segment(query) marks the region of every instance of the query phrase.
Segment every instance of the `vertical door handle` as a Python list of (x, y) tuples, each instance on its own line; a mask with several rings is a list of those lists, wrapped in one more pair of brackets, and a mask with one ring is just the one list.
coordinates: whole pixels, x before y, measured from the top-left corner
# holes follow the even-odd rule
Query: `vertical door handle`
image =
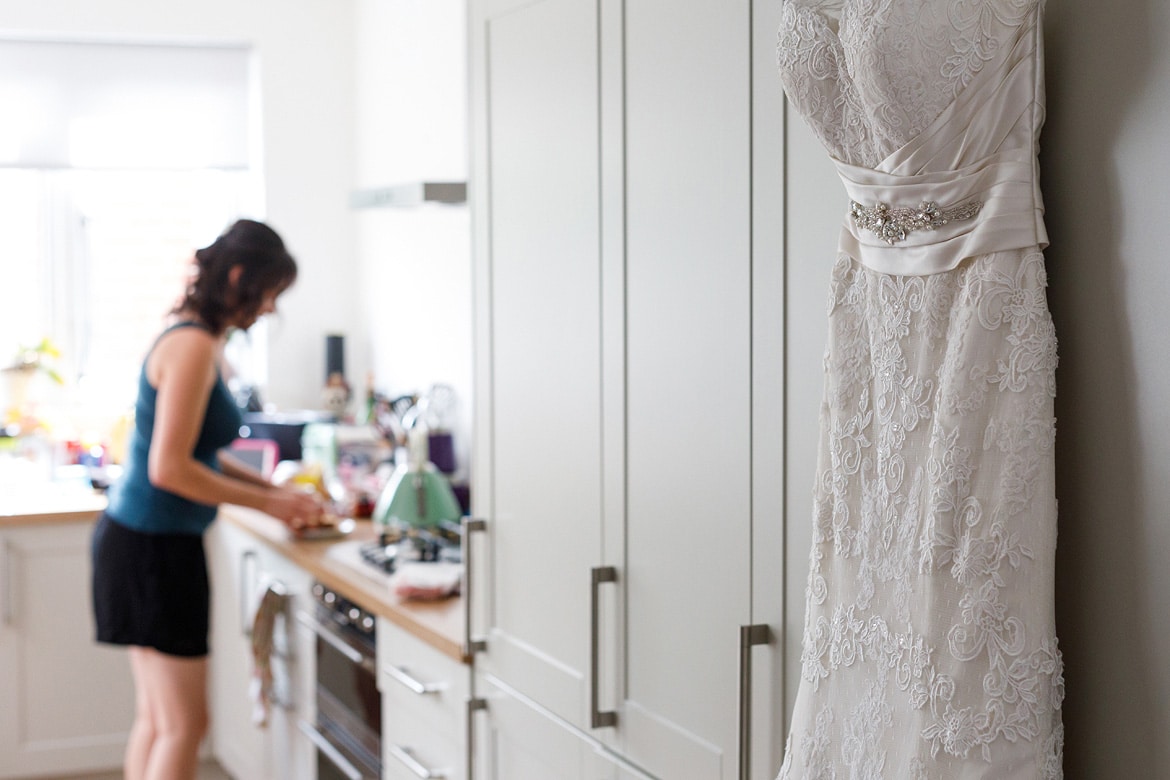
[(12, 625), (13, 611), (13, 587), (12, 565), (10, 549), (7, 539), (0, 539), (0, 562), (3, 566), (3, 571), (0, 575), (0, 587), (3, 587), (3, 602), (2, 625), (6, 627)]
[(750, 780), (752, 687), (752, 648), (756, 646), (771, 643), (772, 633), (768, 624), (740, 625), (739, 685), (739, 780)]
[(600, 627), (599, 588), (602, 583), (617, 583), (617, 572), (615, 567), (609, 566), (591, 568), (591, 646), (590, 665), (591, 687), (591, 728), (614, 727), (617, 723), (617, 711), (600, 711), (599, 692), (599, 639)]
[(249, 571), (249, 561), (256, 561), (257, 553), (253, 550), (246, 550), (240, 555), (239, 572), (239, 611), (241, 634), (246, 638), (251, 638), (251, 625), (248, 613), (249, 591), (248, 581)]
[(475, 780), (475, 757), (476, 751), (475, 732), (475, 721), (477, 713), (488, 710), (487, 700), (482, 698), (469, 698), (467, 702), (466, 723), (466, 767), (467, 771), (466, 780)]
[(464, 624), (464, 646), (463, 653), (466, 658), (470, 658), (476, 653), (486, 650), (486, 640), (472, 638), (472, 616), (473, 558), (471, 534), (486, 531), (487, 525), (486, 520), (464, 517), (462, 521), (462, 533), (464, 572), (463, 594)]

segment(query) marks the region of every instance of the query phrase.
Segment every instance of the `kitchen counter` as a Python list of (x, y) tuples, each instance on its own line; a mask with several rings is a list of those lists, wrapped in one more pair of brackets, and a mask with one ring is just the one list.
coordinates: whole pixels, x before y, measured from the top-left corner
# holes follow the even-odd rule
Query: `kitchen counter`
[(463, 614), (461, 598), (455, 597), (433, 602), (400, 599), (387, 585), (385, 579), (371, 568), (368, 573), (330, 553), (336, 546), (372, 540), (377, 536), (371, 521), (358, 521), (355, 530), (341, 539), (317, 540), (298, 540), (276, 519), (262, 512), (234, 505), (225, 505), (220, 508), (219, 518), (245, 531), (306, 571), (316, 579), (368, 611), (389, 620), (451, 658), (464, 663), (470, 661), (463, 654)]
[[(223, 505), (219, 517), (253, 536), (308, 572), (313, 577), (370, 612), (388, 619), (450, 657), (464, 663), (462, 601), (458, 596), (435, 602), (415, 601), (400, 599), (373, 569), (368, 573), (330, 554), (335, 545), (372, 540), (376, 535), (372, 522), (359, 520), (355, 530), (341, 540), (298, 540), (277, 520), (259, 511), (232, 505)], [(0, 491), (0, 529), (36, 525), (93, 522), (106, 506), (106, 496), (75, 484), (47, 483), (34, 489), (21, 487)]]
[(52, 523), (67, 523), (93, 521), (106, 506), (105, 496), (78, 485), (66, 485), (54, 483), (47, 483), (34, 489), (22, 487), (0, 490), (0, 528)]

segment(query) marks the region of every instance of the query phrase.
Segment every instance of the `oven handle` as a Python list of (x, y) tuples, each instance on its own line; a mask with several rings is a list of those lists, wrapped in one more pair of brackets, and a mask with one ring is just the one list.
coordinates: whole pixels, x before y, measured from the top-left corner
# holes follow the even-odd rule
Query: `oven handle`
[(320, 638), (346, 657), (347, 659), (372, 673), (376, 673), (376, 666), (375, 661), (354, 648), (341, 637), (308, 612), (299, 609), (296, 613), (297, 621), (315, 633)]
[(340, 753), (316, 727), (304, 720), (298, 720), (297, 725), (299, 729), (330, 762), (350, 780), (363, 780), (362, 773)]
[(401, 763), (413, 774), (421, 780), (443, 780), (449, 776), (446, 770), (431, 770), (417, 760), (409, 748), (402, 746), (391, 744), (387, 748), (388, 752)]

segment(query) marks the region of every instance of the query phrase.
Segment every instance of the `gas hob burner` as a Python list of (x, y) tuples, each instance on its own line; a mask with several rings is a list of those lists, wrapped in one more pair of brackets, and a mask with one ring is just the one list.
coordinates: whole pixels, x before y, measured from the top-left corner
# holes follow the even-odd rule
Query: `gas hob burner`
[(363, 561), (386, 573), (393, 573), (398, 555), (398, 544), (387, 543), (381, 540), (373, 540), (362, 544), (359, 548), (359, 553)]
[(462, 561), (460, 528), (457, 524), (449, 523), (432, 530), (424, 529), (410, 529), (405, 532), (385, 532), (376, 540), (363, 543), (359, 548), (360, 559), (385, 573), (393, 573), (399, 562), (410, 562), (431, 563), (440, 561), (458, 563)]

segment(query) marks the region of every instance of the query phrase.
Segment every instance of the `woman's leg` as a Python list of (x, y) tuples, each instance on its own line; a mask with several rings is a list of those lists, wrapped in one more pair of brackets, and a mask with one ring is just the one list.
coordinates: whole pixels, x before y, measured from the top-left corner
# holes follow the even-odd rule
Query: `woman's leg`
[(199, 747), (208, 725), (207, 681), (208, 657), (188, 658), (168, 655), (149, 648), (136, 647), (133, 651), (136, 684), (139, 689), (139, 701), (145, 696), (151, 736), (148, 753), (141, 776), (133, 775), (129, 759), (126, 768), (126, 780), (194, 780), (197, 772)]
[(136, 714), (129, 736), (124, 758), (124, 780), (144, 780), (146, 769), (155, 735), (154, 719), (147, 690), (149, 684), (146, 679), (147, 672), (144, 659), (145, 649), (140, 647), (129, 647), (130, 663), (135, 686)]

